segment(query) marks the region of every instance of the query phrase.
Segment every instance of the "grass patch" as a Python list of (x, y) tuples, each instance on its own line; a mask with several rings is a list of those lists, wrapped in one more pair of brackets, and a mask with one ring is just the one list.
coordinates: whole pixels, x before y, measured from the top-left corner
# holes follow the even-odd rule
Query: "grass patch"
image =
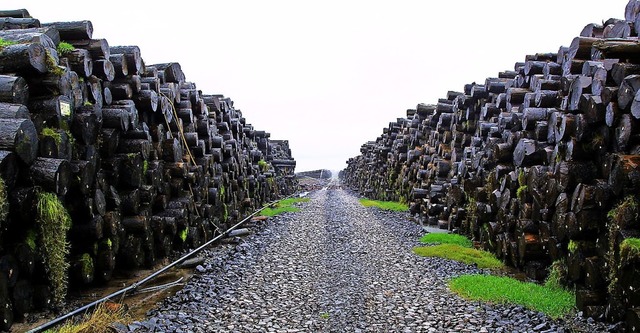
[(408, 206), (405, 204), (399, 202), (383, 201), (364, 199), (359, 199), (361, 204), (366, 207), (376, 207), (384, 210), (397, 211), (408, 211)]
[(466, 248), (470, 248), (474, 245), (469, 239), (464, 236), (456, 234), (440, 233), (429, 233), (420, 238), (420, 242), (427, 244), (455, 244)]
[(465, 275), (452, 279), (449, 283), (450, 289), (466, 299), (477, 300), (496, 303), (507, 303), (520, 305), (536, 311), (542, 312), (553, 318), (559, 318), (567, 314), (574, 308), (575, 300), (575, 296), (570, 292), (560, 288), (552, 288), (528, 282), (522, 282), (512, 278), (487, 275)]
[(53, 300), (55, 306), (61, 305), (65, 300), (68, 286), (67, 273), (69, 266), (68, 256), (69, 252), (69, 243), (67, 240), (67, 233), (71, 226), (71, 219), (66, 209), (56, 195), (52, 193), (42, 192), (38, 194), (37, 213), (38, 236), (40, 248), (43, 255), (45, 266), (49, 281), (51, 283)]
[(640, 238), (627, 238), (621, 243), (620, 248), (620, 261), (623, 265), (632, 262), (636, 259), (640, 258)]
[(18, 43), (13, 41), (2, 39), (4, 38), (0, 38), (0, 50), (5, 47), (8, 46), (18, 44)]
[(65, 322), (65, 324), (57, 328), (45, 331), (45, 333), (83, 333), (88, 332), (105, 333), (114, 332), (113, 324), (118, 323), (127, 324), (131, 322), (131, 317), (126, 312), (124, 306), (116, 303), (99, 304), (94, 311), (86, 314), (78, 320)]
[(307, 202), (311, 200), (308, 198), (289, 198), (287, 199), (281, 200), (276, 203), (270, 207), (263, 209), (261, 213), (262, 215), (271, 217), (282, 213), (289, 212), (297, 212), (301, 210), (293, 205), (302, 202)]
[(421, 247), (416, 247), (412, 250), (418, 255), (426, 257), (438, 257), (458, 261), (470, 265), (475, 264), (479, 268), (500, 268), (504, 266), (504, 264), (489, 252), (464, 247), (454, 244), (440, 244), (440, 245)]
[(57, 47), (57, 51), (59, 55), (64, 56), (69, 53), (75, 50), (76, 48), (71, 44), (67, 42), (60, 42)]

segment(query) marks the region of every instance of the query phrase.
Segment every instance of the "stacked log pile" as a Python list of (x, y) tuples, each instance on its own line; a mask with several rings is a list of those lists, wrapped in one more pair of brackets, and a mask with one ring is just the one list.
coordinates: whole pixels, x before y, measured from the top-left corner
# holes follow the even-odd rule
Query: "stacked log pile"
[(253, 128), (228, 97), (204, 94), (186, 79), (179, 62), (145, 65), (138, 46), (110, 46), (106, 39), (93, 38), (91, 21), (41, 23), (25, 10), (0, 11), (0, 37), (6, 46), (0, 47), (0, 174), (6, 195), (0, 203), (2, 233), (0, 248), (0, 329), (8, 330), (13, 322), (36, 310), (51, 307), (51, 284), (40, 253), (41, 246), (35, 217), (37, 192), (53, 192), (63, 204), (71, 219), (68, 281), (75, 287), (109, 281), (115, 271), (149, 267), (173, 251), (199, 246), (256, 208), (296, 190), (295, 165), (287, 141), (269, 140), (270, 134)]
[(362, 145), (360, 155), (347, 161), (348, 167), (340, 173), (344, 181), (367, 196), (383, 200), (408, 201), (411, 210), (424, 223), (466, 234), (510, 265), (524, 270), (531, 279), (544, 280), (551, 265), (565, 271), (565, 282), (576, 289), (576, 306), (588, 316), (618, 320), (625, 318), (630, 331), (640, 328), (639, 247), (632, 245), (640, 234), (638, 199), (640, 192), (640, 51), (638, 36), (640, 29), (640, 1), (631, 0), (626, 7), (625, 19), (608, 19), (603, 25), (588, 24), (568, 47), (560, 47), (557, 53), (541, 53), (527, 56), (512, 69), (478, 83), (467, 84), (461, 92), (451, 91), (435, 104), (421, 104), (390, 124), (376, 140)]

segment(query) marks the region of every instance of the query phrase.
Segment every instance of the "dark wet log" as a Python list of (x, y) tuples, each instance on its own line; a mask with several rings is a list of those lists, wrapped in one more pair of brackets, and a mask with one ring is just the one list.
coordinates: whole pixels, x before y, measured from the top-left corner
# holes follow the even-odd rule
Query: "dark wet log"
[(610, 102), (606, 107), (605, 122), (608, 127), (613, 127), (617, 122), (620, 116), (621, 112), (616, 102)]
[(79, 48), (88, 50), (91, 56), (94, 60), (105, 59), (109, 59), (110, 54), (109, 47), (108, 43), (106, 39), (84, 39), (82, 40), (69, 40), (68, 42), (72, 44), (75, 48)]
[(36, 43), (55, 50), (56, 46), (60, 43), (60, 39), (58, 31), (52, 28), (32, 28), (28, 29), (0, 30), (0, 38), (9, 41), (21, 44)]
[(626, 195), (626, 193), (635, 193), (640, 187), (640, 156), (636, 155), (630, 155), (612, 154), (609, 164), (611, 165), (610, 169), (608, 182), (611, 187), (612, 192), (617, 196)]
[(640, 64), (636, 64), (623, 62), (620, 62), (613, 64), (612, 68), (610, 72), (610, 75), (612, 79), (617, 86), (621, 85), (625, 77), (635, 74), (640, 74)]
[(116, 75), (116, 71), (112, 63), (107, 59), (98, 59), (93, 61), (93, 69), (92, 74), (103, 80), (109, 81), (113, 81)]
[(69, 136), (66, 131), (49, 128), (46, 135), (40, 135), (39, 140), (39, 155), (37, 156), (43, 157), (63, 159), (70, 160), (72, 149), (70, 140), (73, 140)]
[(29, 107), (34, 125), (40, 130), (45, 127), (56, 126), (60, 126), (62, 117), (70, 117), (72, 114), (71, 100), (65, 96), (56, 96), (52, 97), (48, 97), (30, 100)]
[(165, 63), (163, 64), (154, 64), (153, 66), (164, 73), (164, 82), (170, 82), (181, 83), (185, 81), (185, 76), (183, 72), (179, 63)]
[(617, 150), (622, 152), (628, 150), (631, 146), (633, 144), (638, 142), (637, 136), (638, 132), (638, 120), (633, 118), (630, 114), (622, 114), (615, 129), (615, 141)]
[(15, 152), (20, 159), (28, 165), (32, 164), (38, 152), (38, 137), (36, 129), (33, 123), (28, 119), (0, 119), (0, 149), (7, 150)]
[(523, 130), (529, 130), (534, 128), (537, 121), (546, 120), (551, 112), (555, 111), (555, 109), (539, 108), (526, 108), (523, 110), (522, 125)]
[(140, 193), (139, 189), (133, 189), (133, 190), (126, 192), (121, 193), (120, 198), (121, 196), (121, 210), (123, 215), (138, 215), (140, 211)]
[(554, 172), (555, 174), (556, 184), (559, 192), (572, 192), (579, 183), (588, 183), (597, 178), (597, 169), (593, 161), (563, 161), (556, 164)]
[(171, 139), (163, 140), (162, 145), (162, 159), (167, 162), (178, 162), (182, 161), (183, 153), (182, 147), (180, 143), (176, 138)]
[(149, 231), (150, 219), (148, 216), (131, 216), (122, 218), (122, 225), (127, 233), (129, 234), (144, 235)]
[(7, 192), (10, 192), (13, 188), (16, 182), (19, 170), (18, 159), (17, 154), (10, 151), (0, 150), (0, 175), (4, 181), (6, 188)]
[(113, 156), (116, 152), (119, 144), (120, 135), (120, 131), (116, 129), (112, 128), (103, 128), (100, 133), (102, 145), (101, 143), (100, 150), (101, 154), (105, 157), (109, 157)]
[(39, 28), (42, 26), (39, 20), (34, 18), (22, 18), (4, 17), (0, 17), (0, 30), (20, 29)]
[(58, 30), (61, 40), (67, 41), (74, 40), (91, 39), (93, 32), (93, 26), (91, 21), (85, 20), (83, 21), (60, 22), (56, 22), (46, 23), (42, 25), (45, 27), (52, 27)]
[(76, 72), (80, 75), (84, 77), (88, 77), (92, 75), (93, 71), (93, 61), (88, 50), (82, 49), (76, 49), (65, 54), (65, 58), (66, 57), (71, 70)]
[(102, 109), (102, 115), (103, 119), (102, 126), (105, 128), (110, 128), (125, 132), (129, 129), (130, 121), (130, 112), (126, 109), (114, 107), (107, 107)]
[(546, 154), (543, 146), (534, 140), (530, 139), (520, 139), (514, 150), (513, 155), (513, 162), (515, 166), (529, 166), (537, 164), (542, 164), (546, 159)]
[(128, 69), (128, 65), (125, 54), (111, 54), (109, 58), (109, 60), (112, 64), (115, 72), (115, 76), (119, 78), (123, 78), (127, 76), (129, 73)]
[(588, 124), (593, 124), (600, 123), (605, 121), (606, 115), (606, 107), (603, 102), (601, 97), (596, 95), (582, 95), (586, 99), (585, 106), (580, 108), (584, 113), (584, 118)]
[(599, 40), (593, 43), (593, 48), (601, 53), (605, 58), (616, 59), (625, 59), (636, 56), (640, 53), (640, 44), (638, 44), (637, 40), (622, 39), (611, 36), (606, 36), (607, 38)]
[(14, 76), (0, 75), (0, 102), (7, 103), (13, 103), (27, 105), (29, 98), (29, 91), (27, 81), (20, 77)]
[(618, 104), (619, 108), (624, 109), (628, 109), (633, 101), (635, 97), (636, 93), (640, 88), (640, 75), (634, 74), (635, 75), (630, 75), (624, 78), (621, 84), (617, 94), (618, 98)]
[(112, 46), (109, 51), (113, 54), (124, 54), (127, 62), (127, 67), (130, 74), (139, 74), (143, 72), (144, 66), (141, 55), (140, 50), (138, 46)]
[(600, 40), (599, 38), (587, 37), (577, 37), (572, 40), (567, 53), (567, 58), (571, 60), (574, 59), (591, 60), (591, 49), (594, 43)]
[(28, 175), (31, 184), (42, 186), (45, 190), (50, 191), (59, 195), (64, 195), (66, 194), (70, 184), (71, 174), (71, 168), (69, 163), (67, 160), (37, 157), (29, 169)]
[(0, 102), (0, 118), (28, 119), (30, 115), (29, 116), (29, 111), (26, 106), (21, 104), (3, 103)]
[(3, 47), (0, 51), (0, 73), (20, 73), (28, 75), (47, 73), (48, 69), (46, 63), (47, 54), (43, 45), (35, 43), (29, 44), (16, 44)]
[(149, 90), (141, 90), (134, 98), (135, 104), (137, 108), (141, 111), (155, 112), (158, 108), (158, 95), (155, 91)]
[(134, 93), (131, 84), (122, 82), (124, 83), (112, 83), (107, 85), (111, 92), (113, 100), (128, 100), (132, 99)]
[(91, 112), (80, 112), (74, 114), (71, 124), (71, 132), (78, 141), (83, 144), (88, 145), (92, 145), (96, 143), (102, 125), (98, 118), (98, 114)]

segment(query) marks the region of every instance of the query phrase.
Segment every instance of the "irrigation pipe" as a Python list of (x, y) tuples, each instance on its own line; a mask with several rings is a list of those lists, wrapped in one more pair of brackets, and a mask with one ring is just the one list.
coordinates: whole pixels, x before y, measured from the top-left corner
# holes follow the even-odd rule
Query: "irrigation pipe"
[(284, 198), (268, 203), (228, 229), (199, 247), (186, 254), (173, 262), (143, 279), (104, 297), (81, 307), (75, 310), (30, 330), (26, 333), (35, 333), (43, 331), (52, 327), (70, 318), (87, 311), (99, 304), (118, 296), (125, 297), (126, 293), (131, 292), (131, 295), (135, 293), (139, 287), (152, 280), (161, 274), (181, 263), (192, 256), (198, 253), (210, 245), (224, 237), (226, 237), (230, 232), (246, 222), (263, 210), (279, 201), (293, 197), (296, 194), (292, 194)]

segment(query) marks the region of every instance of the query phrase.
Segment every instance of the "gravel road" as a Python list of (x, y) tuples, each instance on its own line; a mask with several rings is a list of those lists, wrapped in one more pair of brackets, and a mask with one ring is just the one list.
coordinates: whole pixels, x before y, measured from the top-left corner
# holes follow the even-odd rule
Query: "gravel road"
[(446, 280), (456, 275), (482, 272), (476, 268), (443, 259), (419, 257), (411, 252), (423, 232), (419, 226), (409, 221), (407, 213), (394, 213), (361, 206), (355, 196), (344, 189), (318, 190), (310, 194), (311, 201), (301, 204), (302, 212), (281, 215), (266, 222), (256, 233), (244, 238), (238, 245), (219, 246), (206, 252), (208, 259), (182, 290), (150, 312), (147, 320), (129, 325), (125, 330), (131, 332), (607, 332), (608, 326), (578, 317), (563, 321), (552, 320), (541, 314), (515, 306), (493, 305), (467, 301), (449, 292)]

